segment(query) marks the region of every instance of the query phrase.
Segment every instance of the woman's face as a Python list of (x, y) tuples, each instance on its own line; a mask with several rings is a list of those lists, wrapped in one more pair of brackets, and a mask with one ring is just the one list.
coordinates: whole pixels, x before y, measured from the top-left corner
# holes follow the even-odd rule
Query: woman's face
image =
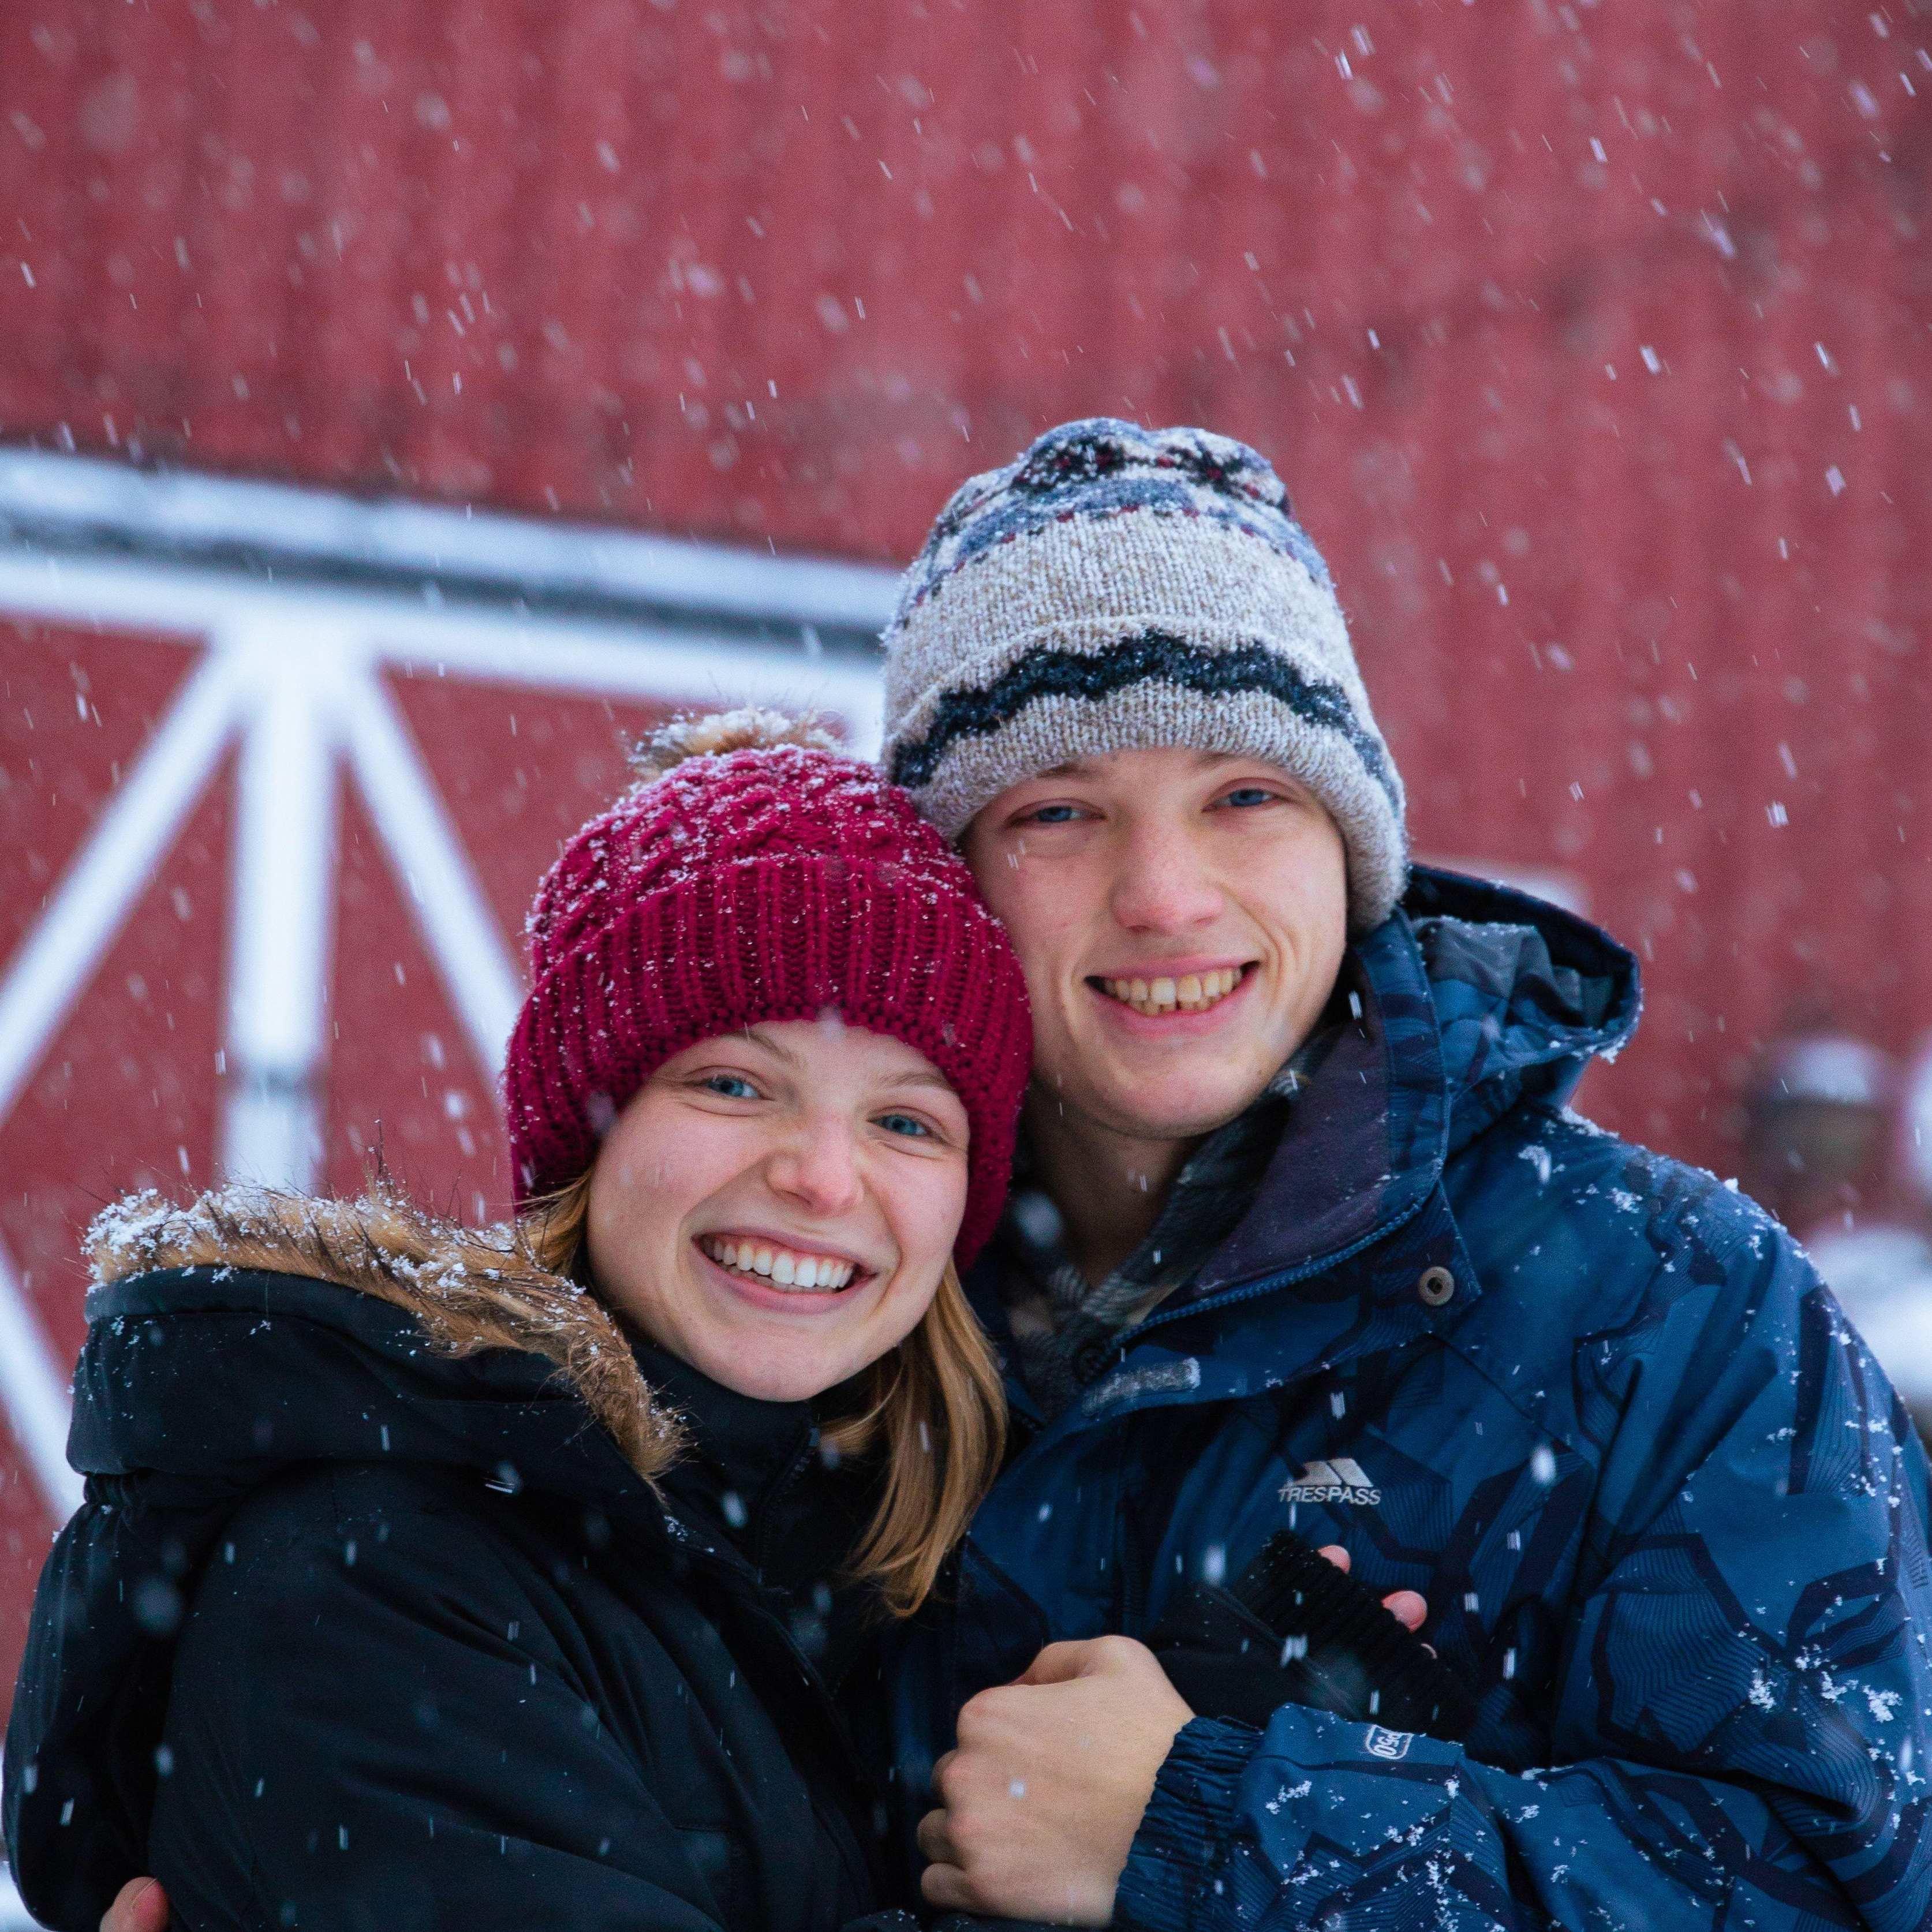
[(660, 1346), (734, 1391), (766, 1400), (802, 1400), (834, 1386), (894, 1348), (916, 1324), (932, 1300), (956, 1236), (966, 1199), (968, 1121), (962, 1103), (934, 1066), (910, 1046), (827, 1018), (765, 1024), (705, 1042), (668, 1060), (632, 1099), (606, 1137), (592, 1173), (586, 1234), (591, 1270), (602, 1294)]

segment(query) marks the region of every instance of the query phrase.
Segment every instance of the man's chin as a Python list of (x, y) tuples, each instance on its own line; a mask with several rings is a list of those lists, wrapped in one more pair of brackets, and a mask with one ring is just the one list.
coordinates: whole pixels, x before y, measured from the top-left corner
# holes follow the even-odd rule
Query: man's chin
[(1220, 1079), (1196, 1079), (1182, 1084), (1170, 1078), (1110, 1082), (1091, 1093), (1086, 1112), (1112, 1131), (1132, 1139), (1158, 1142), (1197, 1139), (1216, 1130), (1244, 1113), (1263, 1090), (1277, 1069), (1271, 1066), (1245, 1078), (1232, 1075)]

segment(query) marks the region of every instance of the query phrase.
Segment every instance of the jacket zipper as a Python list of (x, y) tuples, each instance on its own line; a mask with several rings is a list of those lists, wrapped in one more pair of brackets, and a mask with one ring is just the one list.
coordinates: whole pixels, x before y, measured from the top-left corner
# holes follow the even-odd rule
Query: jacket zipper
[(760, 1580), (764, 1575), (778, 1505), (797, 1484), (818, 1449), (818, 1432), (814, 1427), (775, 1483), (770, 1487), (760, 1507), (760, 1520), (751, 1540), (751, 1561)]
[(1315, 1276), (1341, 1264), (1394, 1234), (1422, 1213), (1436, 1190), (1433, 1186), (1406, 1209), (1351, 1244), (1282, 1272), (1165, 1312), (1157, 1311), (1118, 1338), (1117, 1347), (1122, 1354), (1155, 1328), (1251, 1300)]
[[(765, 1640), (796, 1672), (824, 1730), (826, 1744), (808, 1753), (845, 1779), (860, 1808), (877, 1801), (878, 1792), (858, 1754), (842, 1713), (815, 1665), (798, 1645), (767, 1599), (768, 1588), (750, 1570), (744, 1558), (711, 1548), (698, 1553), (698, 1560), (718, 1580), (722, 1594), (735, 1600), (738, 1615), (746, 1624), (755, 1624)], [(849, 1870), (877, 1896), (884, 1897), (887, 1886), (881, 1859), (871, 1851), (855, 1827), (854, 1812), (830, 1790), (820, 1796), (806, 1772), (812, 1809), (838, 1840)], [(772, 1717), (782, 1744), (794, 1751), (806, 1740), (790, 1738), (786, 1724), (775, 1710)], [(806, 1457), (800, 1456), (796, 1466), (802, 1469)]]

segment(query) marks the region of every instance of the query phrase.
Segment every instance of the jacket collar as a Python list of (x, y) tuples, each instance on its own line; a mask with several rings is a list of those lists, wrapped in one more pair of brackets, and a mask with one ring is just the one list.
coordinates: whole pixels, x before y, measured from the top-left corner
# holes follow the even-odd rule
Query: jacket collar
[(1418, 866), (1401, 908), (1348, 950), (1342, 972), (1352, 1017), (1291, 1114), (1250, 1210), (1198, 1274), (1191, 1300), (1280, 1276), (1300, 1274), (1377, 1239), (1416, 1216), (1439, 1181), (1448, 1154), (1528, 1093), (1558, 1105), (1573, 1091), (1592, 1055), (1615, 1053), (1635, 1028), (1640, 1006), (1636, 962), (1624, 948), (1575, 915), (1511, 889)]
[(1349, 1014), (1312, 1079), (1295, 1102), (1250, 1210), (1198, 1274), (1190, 1300), (1202, 1300), (1265, 1276), (1298, 1270), (1407, 1219), (1435, 1182), (1443, 1161), (1448, 1111), (1443, 1063), (1420, 958), (1408, 925), (1399, 913), (1349, 949), (1341, 972)]
[[(686, 1427), (686, 1453), (659, 1480), (667, 1502), (706, 1543), (722, 1539), (755, 1562), (782, 1540), (782, 1522), (769, 1518), (788, 1506), (818, 1517), (826, 1514), (819, 1505), (836, 1486), (815, 1454), (818, 1434), (811, 1402), (766, 1401), (739, 1394), (716, 1382), (694, 1367), (650, 1343), (639, 1341), (633, 1351), (656, 1398), (674, 1408)], [(814, 1568), (817, 1575), (828, 1575), (854, 1546), (851, 1524), (841, 1514), (836, 1547), (827, 1545)], [(809, 1471), (820, 1478), (801, 1492), (795, 1480)]]

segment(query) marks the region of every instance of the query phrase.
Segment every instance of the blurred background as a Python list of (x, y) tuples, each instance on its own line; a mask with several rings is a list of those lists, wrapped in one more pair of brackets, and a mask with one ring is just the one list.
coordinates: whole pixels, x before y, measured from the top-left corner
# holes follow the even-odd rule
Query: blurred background
[(620, 786), (620, 737), (674, 706), (756, 697), (823, 704), (862, 746), (877, 734), (876, 638), (892, 580), (952, 486), (1058, 420), (1100, 412), (1204, 424), (1262, 447), (1334, 570), (1426, 856), (1528, 884), (1608, 924), (1646, 962), (1648, 1012), (1638, 1042), (1580, 1102), (1614, 1128), (1742, 1180), (1810, 1239), (1897, 1376), (1932, 1397), (1932, 5), (1926, 0), (14, 0), (0, 13), (0, 1682), (10, 1682), (31, 1581), (74, 1491), (61, 1456), (68, 1372), (82, 1330), (82, 1228), (120, 1190), (199, 1188), (226, 1172), (353, 1187), (373, 1150), (409, 1184), (464, 1214), (501, 1212), (508, 1193), (491, 1076), (519, 992), (520, 914), (560, 838)]

